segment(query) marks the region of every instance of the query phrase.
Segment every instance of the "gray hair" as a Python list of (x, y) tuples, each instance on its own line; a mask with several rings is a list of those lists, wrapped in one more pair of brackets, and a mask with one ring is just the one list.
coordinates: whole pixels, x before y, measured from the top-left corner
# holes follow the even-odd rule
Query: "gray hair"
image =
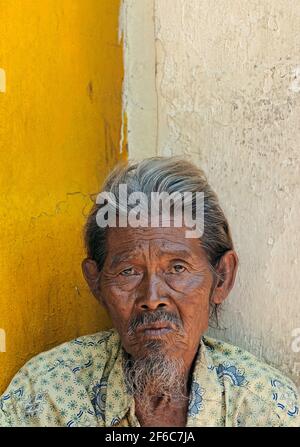
[[(204, 192), (204, 218), (205, 224), (203, 234), (200, 239), (201, 244), (206, 254), (211, 270), (216, 274), (215, 270), (222, 256), (229, 250), (234, 250), (230, 229), (228, 222), (219, 203), (217, 196), (208, 183), (206, 176), (202, 170), (187, 160), (174, 156), (172, 157), (151, 157), (138, 162), (131, 161), (123, 162), (116, 166), (105, 181), (101, 191), (111, 192), (118, 198), (119, 184), (126, 184), (128, 194), (138, 191), (144, 193), (150, 199), (151, 192), (166, 192), (170, 194), (177, 192), (182, 194), (186, 192)], [(106, 256), (106, 229), (97, 225), (96, 216), (101, 205), (95, 203), (88, 217), (84, 230), (84, 236), (88, 257), (94, 260), (97, 264), (99, 271), (103, 268)]]

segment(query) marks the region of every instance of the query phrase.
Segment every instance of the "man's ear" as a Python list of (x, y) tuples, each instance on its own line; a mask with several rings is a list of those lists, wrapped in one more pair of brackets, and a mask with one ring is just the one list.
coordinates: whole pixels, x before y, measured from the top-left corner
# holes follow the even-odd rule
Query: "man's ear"
[(83, 275), (92, 293), (96, 298), (96, 299), (100, 301), (105, 308), (105, 304), (102, 298), (100, 291), (100, 279), (101, 273), (98, 269), (97, 262), (89, 258), (85, 258), (82, 262), (81, 267), (82, 265), (82, 269)]
[(233, 287), (235, 280), (238, 267), (238, 256), (234, 250), (229, 250), (223, 255), (218, 264), (216, 268), (215, 268), (217, 275), (214, 281), (214, 287), (211, 296), (211, 302), (216, 304), (220, 304), (226, 299), (230, 292)]

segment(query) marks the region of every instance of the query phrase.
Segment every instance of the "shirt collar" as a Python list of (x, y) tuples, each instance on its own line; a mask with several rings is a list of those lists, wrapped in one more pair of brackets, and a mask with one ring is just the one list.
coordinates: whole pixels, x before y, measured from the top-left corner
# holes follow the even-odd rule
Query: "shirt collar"
[(186, 426), (201, 426), (201, 421), (203, 413), (205, 410), (205, 401), (215, 401), (216, 407), (217, 408), (221, 409), (222, 397), (219, 384), (211, 354), (213, 350), (208, 340), (202, 336), (192, 376), (192, 381), (190, 390), (189, 403)]

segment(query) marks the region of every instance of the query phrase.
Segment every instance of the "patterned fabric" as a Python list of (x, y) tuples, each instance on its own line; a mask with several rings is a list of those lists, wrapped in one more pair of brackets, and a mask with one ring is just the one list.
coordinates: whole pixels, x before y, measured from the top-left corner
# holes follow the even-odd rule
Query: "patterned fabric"
[[(8, 389), (0, 399), (0, 426), (123, 426), (141, 426), (135, 414), (134, 399), (127, 394), (122, 369), (122, 350), (119, 336), (116, 330), (112, 330), (76, 339), (35, 357), (24, 366), (15, 376)], [(204, 336), (201, 341), (193, 372), (186, 426), (300, 426), (299, 400), (295, 386), (277, 370), (260, 362), (251, 354), (231, 345)]]

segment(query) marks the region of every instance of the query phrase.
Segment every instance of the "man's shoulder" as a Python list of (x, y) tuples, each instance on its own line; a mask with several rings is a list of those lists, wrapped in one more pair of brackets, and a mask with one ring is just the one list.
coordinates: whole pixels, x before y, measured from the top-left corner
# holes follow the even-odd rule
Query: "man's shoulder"
[[(94, 374), (100, 376), (110, 359), (116, 357), (119, 347), (119, 337), (115, 329), (111, 329), (93, 334), (82, 336), (63, 343), (47, 351), (42, 352), (35, 356), (25, 363), (13, 378), (7, 390), (9, 392), (17, 396), (22, 394), (22, 390), (27, 383), (32, 389), (36, 387), (41, 388), (49, 386), (49, 382), (53, 383), (60, 380), (71, 380), (71, 376), (77, 379), (84, 385), (93, 379)], [(5, 392), (1, 399), (5, 398)]]
[(84, 367), (89, 363), (99, 360), (105, 360), (112, 355), (114, 351), (118, 349), (119, 339), (115, 329), (111, 329), (106, 331), (102, 331), (92, 334), (81, 336), (61, 344), (49, 350), (40, 353), (32, 358), (24, 365), (22, 369), (26, 369), (27, 374), (37, 375), (55, 367), (60, 365), (69, 366), (73, 369)]
[(209, 337), (204, 337), (204, 342), (209, 353), (212, 361), (216, 369), (219, 378), (230, 378), (233, 385), (247, 387), (255, 393), (259, 394), (260, 390), (260, 383), (265, 386), (269, 386), (276, 389), (276, 383), (280, 382), (285, 384), (294, 390), (295, 386), (291, 380), (275, 367), (266, 363), (248, 351), (241, 348), (230, 343)]
[(102, 384), (103, 374), (109, 374), (114, 365), (120, 349), (120, 340), (116, 330), (112, 329), (108, 331), (99, 332), (95, 334), (79, 337), (35, 356), (24, 365), (13, 378), (5, 393), (0, 398), (0, 426), (47, 426), (83, 424), (90, 425), (96, 425), (100, 423), (95, 418), (95, 408), (99, 404), (94, 392), (95, 384)]
[(290, 378), (286, 377), (281, 371), (257, 358), (256, 356), (245, 350), (226, 342), (209, 337), (205, 337), (204, 342), (208, 351), (218, 378), (221, 383), (226, 383), (227, 388), (238, 390), (238, 393), (242, 396), (252, 396), (252, 399), (263, 402), (279, 416), (283, 414), (289, 417), (299, 416), (299, 397), (297, 388)]
[(50, 350), (40, 353), (27, 362), (16, 374), (5, 392), (0, 398), (0, 426), (31, 425), (56, 425), (73, 424), (78, 414), (85, 417), (89, 423), (94, 423), (93, 392), (93, 387), (101, 381), (104, 373), (109, 373), (115, 362), (120, 348), (120, 339), (115, 329), (83, 336), (64, 343)]

